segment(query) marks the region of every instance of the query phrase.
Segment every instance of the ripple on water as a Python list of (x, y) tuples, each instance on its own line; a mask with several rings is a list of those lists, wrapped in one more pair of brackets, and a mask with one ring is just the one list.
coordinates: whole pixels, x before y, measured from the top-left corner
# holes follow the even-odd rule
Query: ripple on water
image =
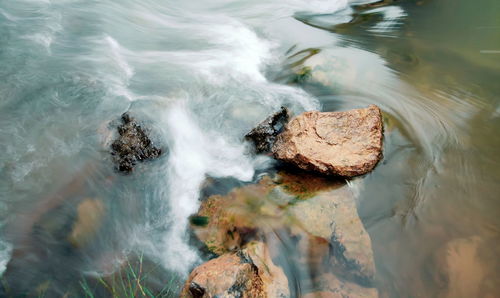
[[(0, 2), (0, 153), (0, 191), (3, 203), (0, 222), (14, 223), (21, 213), (40, 217), (32, 207), (45, 206), (43, 200), (66, 189), (72, 178), (85, 182), (83, 189), (72, 188), (64, 208), (51, 210), (55, 221), (47, 220), (49, 226), (60, 221), (71, 227), (71, 206), (90, 193), (101, 199), (107, 211), (103, 218), (102, 230), (95, 228), (96, 239), (73, 260), (76, 273), (111, 272), (122, 265), (124, 253), (143, 251), (166, 269), (186, 273), (199, 259), (186, 234), (187, 218), (198, 209), (199, 188), (206, 176), (253, 181), (255, 172), (266, 172), (270, 165), (269, 158), (249, 156), (241, 138), (251, 127), (284, 104), (297, 113), (311, 109), (342, 110), (376, 103), (382, 108), (386, 125), (384, 158), (374, 173), (348, 183), (351, 190), (356, 192), (360, 214), (372, 240), (382, 288), (394, 296), (435, 293), (438, 284), (426, 276), (426, 264), (435, 249), (451, 238), (466, 239), (486, 227), (495, 231), (498, 221), (498, 145), (498, 108), (495, 57), (475, 48), (493, 49), (496, 36), (495, 23), (484, 24), (495, 10), (476, 9), (478, 4), (463, 0), (456, 1), (457, 9), (450, 9), (447, 1), (390, 1), (383, 7), (348, 7), (350, 2), (321, 0), (185, 1), (181, 3), (159, 0), (88, 1), (72, 0), (47, 1), (21, 0)], [(169, 156), (138, 168), (129, 180), (108, 171), (112, 166), (104, 146), (114, 133), (113, 120), (128, 110), (144, 121), (159, 145), (172, 147)], [(275, 230), (268, 240), (287, 253), (294, 243)], [(458, 241), (459, 252), (445, 259), (453, 263), (459, 254), (470, 258), (481, 250)], [(14, 244), (0, 241), (0, 271), (4, 270)], [(45, 282), (46, 271), (29, 270), (19, 280)], [(290, 284), (298, 290), (305, 286), (291, 268)], [(269, 80), (285, 64), (284, 84)], [(53, 251), (51, 262), (65, 261), (63, 249)], [(52, 238), (38, 235), (40, 247), (50, 247)], [(292, 256), (283, 253), (282, 265), (293, 267)], [(465, 261), (451, 268), (455, 282)], [(54, 281), (59, 295), (67, 283)], [(98, 169), (88, 172), (80, 170), (90, 163)], [(29, 268), (43, 268), (44, 258)], [(64, 237), (54, 245), (59, 249), (66, 244)], [(54, 277), (75, 274), (69, 269)]]

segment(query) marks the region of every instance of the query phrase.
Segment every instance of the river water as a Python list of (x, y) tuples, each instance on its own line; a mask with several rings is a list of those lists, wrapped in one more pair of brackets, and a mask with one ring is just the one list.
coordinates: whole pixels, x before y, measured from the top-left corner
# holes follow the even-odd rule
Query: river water
[[(376, 285), (382, 297), (497, 297), (500, 293), (500, 134), (500, 3), (496, 0), (400, 0), (382, 5), (362, 6), (369, 1), (325, 0), (182, 1), (154, 0), (93, 1), (85, 0), (0, 0), (0, 8), (0, 268), (11, 295), (82, 296), (89, 279), (112, 274), (126, 258), (146, 259), (157, 272), (144, 278), (153, 285), (170, 285), (162, 296), (174, 296), (189, 270), (204, 258), (188, 236), (188, 217), (198, 210), (201, 185), (207, 176), (249, 182), (274, 167), (269, 157), (251, 155), (241, 137), (266, 116), (286, 104), (297, 114), (306, 110), (335, 111), (377, 104), (383, 111), (385, 127), (384, 158), (373, 172), (350, 183), (358, 195), (358, 211), (372, 241), (377, 272)], [(116, 174), (108, 150), (118, 118), (128, 110), (147, 128), (155, 144), (167, 151), (160, 159), (139, 165), (131, 176)], [(79, 237), (72, 227), (74, 222), (83, 221), (90, 216)], [(294, 295), (299, 296), (301, 285), (294, 285)], [(103, 289), (94, 296), (110, 296)]]

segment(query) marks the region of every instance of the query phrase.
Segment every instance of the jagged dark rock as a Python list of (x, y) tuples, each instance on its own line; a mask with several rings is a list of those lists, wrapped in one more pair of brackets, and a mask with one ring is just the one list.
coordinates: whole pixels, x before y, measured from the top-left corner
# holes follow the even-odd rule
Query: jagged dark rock
[(264, 121), (260, 123), (253, 129), (249, 133), (245, 135), (245, 139), (253, 143), (255, 147), (256, 153), (266, 153), (270, 151), (275, 141), (278, 134), (280, 134), (284, 127), (288, 123), (290, 116), (290, 112), (286, 107), (281, 107), (281, 110), (268, 117)]
[(192, 297), (196, 298), (200, 298), (204, 296), (205, 292), (205, 291), (201, 286), (194, 282), (192, 282), (189, 286), (189, 292), (192, 296)]
[(154, 159), (158, 157), (162, 154), (162, 149), (155, 147), (143, 128), (137, 124), (136, 120), (127, 113), (124, 113), (121, 117), (122, 124), (118, 126), (119, 137), (111, 145), (111, 154), (116, 165), (116, 169), (121, 172), (128, 174), (133, 171), (134, 166), (139, 162)]

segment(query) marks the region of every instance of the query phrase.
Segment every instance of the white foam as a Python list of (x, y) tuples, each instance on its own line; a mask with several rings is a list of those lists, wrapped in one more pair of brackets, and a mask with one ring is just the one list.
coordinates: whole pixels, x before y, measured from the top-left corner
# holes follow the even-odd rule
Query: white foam
[(349, 1), (345, 0), (296, 0), (290, 2), (293, 8), (298, 12), (324, 13), (332, 13), (343, 8), (347, 7)]
[[(224, 9), (226, 12), (230, 12), (232, 16), (245, 17), (254, 19), (257, 18), (262, 20), (262, 18), (269, 19), (274, 19), (284, 17), (289, 17), (297, 13), (322, 14), (332, 13), (348, 6), (348, 0), (290, 0), (286, 1), (280, 0), (255, 0), (251, 1), (243, 0), (211, 0), (209, 5), (212, 9), (224, 7), (238, 7), (238, 10)], [(231, 1), (231, 5), (227, 4)]]
[(371, 10), (370, 9), (370, 13), (374, 13), (379, 12), (383, 14), (384, 16), (383, 20), (373, 26), (368, 30), (377, 33), (387, 33), (395, 29), (402, 24), (402, 19), (406, 17), (407, 13), (399, 6), (385, 6), (387, 7), (382, 7)]
[(21, 18), (18, 18), (14, 16), (11, 14), (7, 13), (4, 9), (0, 8), (0, 14), (2, 15), (8, 20), (12, 22), (19, 20)]
[(352, 194), (357, 205), (359, 205), (360, 201), (360, 195), (362, 192), (364, 188), (364, 179), (362, 179), (358, 177), (355, 178), (346, 180), (347, 185)]
[(262, 73), (261, 74), (262, 67), (271, 57), (271, 43), (258, 37), (252, 30), (240, 23), (228, 20), (227, 24), (222, 24), (210, 27), (208, 32), (211, 37), (211, 42), (218, 48), (205, 51), (202, 55), (210, 56), (212, 59), (205, 61), (200, 61), (201, 70), (211, 81), (218, 82), (217, 77), (214, 76), (214, 72), (219, 76), (224, 76), (229, 72), (236, 74), (246, 75), (246, 79), (251, 79), (259, 81), (266, 81)]
[(165, 250), (163, 260), (168, 267), (184, 273), (190, 265), (197, 260), (197, 254), (187, 243), (185, 237), (189, 216), (197, 211), (199, 204), (198, 199), (200, 186), (207, 174), (214, 177), (226, 177), (231, 176), (244, 181), (250, 180), (254, 173), (252, 161), (244, 155), (245, 150), (243, 144), (233, 144), (227, 141), (223, 136), (213, 132), (204, 130), (198, 127), (184, 102), (178, 102), (166, 113), (169, 134), (171, 139), (169, 159), (168, 163), (169, 195), (168, 202), (170, 206), (170, 213), (171, 219), (168, 233), (164, 239)]
[(2, 276), (11, 257), (12, 249), (12, 245), (8, 243), (4, 242), (0, 240), (0, 277)]
[(224, 23), (215, 23), (207, 22), (190, 26), (183, 26), (184, 30), (204, 41), (205, 46), (198, 50), (160, 51), (147, 51), (127, 52), (126, 54), (139, 63), (173, 65), (184, 68), (188, 68), (190, 72), (201, 75), (208, 83), (220, 85), (231, 79), (239, 79), (257, 81), (265, 81), (262, 69), (272, 57), (271, 52), (273, 45), (270, 41), (258, 37), (256, 33), (241, 23), (227, 17)]
[(119, 67), (123, 72), (125, 75), (127, 80), (131, 78), (133, 76), (134, 72), (133, 68), (130, 66), (124, 57), (121, 52), (124, 51), (123, 47), (113, 38), (110, 36), (105, 36), (105, 40), (109, 46), (112, 59)]
[(113, 72), (109, 74), (109, 69), (104, 69), (104, 73), (101, 73), (102, 79), (112, 86), (112, 90), (116, 95), (124, 97), (133, 102), (135, 96), (128, 88), (129, 83), (134, 74), (134, 68), (127, 62), (126, 56), (129, 51), (120, 45), (116, 39), (106, 34), (103, 39), (104, 43), (104, 53), (109, 59), (108, 63), (111, 62), (113, 67), (111, 69)]
[[(27, 35), (20, 36), (21, 39), (30, 40), (36, 44), (40, 45), (49, 53), (51, 52), (50, 48), (54, 41), (55, 37), (57, 33), (63, 30), (61, 23), (61, 18), (62, 20), (61, 14), (55, 12), (47, 13), (46, 17), (48, 21), (45, 25), (38, 28), (36, 28), (35, 32)], [(14, 19), (19, 22), (23, 22), (22, 18)]]

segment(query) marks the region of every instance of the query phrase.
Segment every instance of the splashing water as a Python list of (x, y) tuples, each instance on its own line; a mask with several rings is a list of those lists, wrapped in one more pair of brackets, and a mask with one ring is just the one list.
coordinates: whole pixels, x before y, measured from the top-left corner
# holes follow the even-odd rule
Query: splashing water
[[(476, 256), (495, 258), (496, 251), (485, 253), (498, 233), (498, 166), (496, 130), (500, 127), (497, 75), (498, 21), (491, 8), (477, 13), (465, 0), (456, 1), (458, 19), (447, 1), (390, 1), (382, 7), (372, 1), (323, 0), (187, 1), (144, 0), (102, 1), (72, 0), (20, 0), (0, 2), (0, 215), (0, 273), (19, 288), (19, 293), (42, 289), (49, 278), (54, 295), (61, 296), (84, 275), (103, 276), (121, 270), (128, 255), (144, 255), (172, 276), (184, 277), (203, 258), (191, 241), (187, 220), (199, 207), (200, 190), (208, 177), (253, 182), (274, 165), (269, 157), (252, 155), (243, 137), (254, 125), (284, 105), (296, 114), (308, 110), (342, 110), (374, 103), (383, 108), (385, 128), (384, 159), (374, 173), (347, 182), (355, 196), (363, 222), (372, 239), (379, 279), (377, 288), (388, 297), (441, 295), (440, 270), (435, 254), (450, 241), (470, 252), (469, 238), (480, 247)], [(129, 177), (114, 173), (108, 147), (116, 134), (116, 121), (126, 110), (136, 117), (166, 154), (154, 161), (140, 164)], [(96, 232), (87, 227), (78, 250), (68, 244), (67, 236), (88, 212), (102, 227)], [(491, 265), (473, 265), (494, 278), (500, 275)], [(291, 288), (305, 286), (289, 276)], [(484, 0), (484, 7), (497, 7), (493, 0)], [(281, 257), (288, 258), (286, 247)]]
[[(185, 274), (198, 257), (186, 241), (187, 217), (197, 210), (200, 185), (207, 175), (218, 177), (232, 177), (245, 181), (253, 179), (254, 169), (268, 162), (250, 157), (241, 141), (241, 135), (271, 110), (285, 104), (299, 110), (319, 108), (317, 101), (299, 89), (270, 82), (266, 79), (265, 70), (282, 59), (280, 41), (268, 36), (260, 25), (267, 18), (290, 16), (297, 11), (332, 12), (344, 6), (346, 2), (326, 1), (292, 1), (285, 3), (264, 1), (252, 3), (247, 2), (173, 3), (162, 1), (89, 2), (85, 1), (17, 1), (1, 3), (2, 49), (0, 59), (9, 63), (0, 72), (3, 79), (0, 88), (3, 130), (0, 136), (4, 153), (1, 163), (6, 208), (2, 212), (2, 220), (7, 223), (17, 222), (8, 214), (17, 208), (29, 205), (55, 193), (68, 181), (64, 179), (54, 185), (53, 180), (63, 176), (81, 175), (81, 166), (95, 159), (107, 158), (101, 144), (103, 129), (126, 110), (136, 111), (151, 121), (161, 143), (169, 149), (169, 157), (163, 160), (164, 168), (154, 179), (156, 185), (150, 206), (161, 207), (163, 219), (148, 219), (147, 229), (160, 229), (162, 236), (149, 238), (142, 236), (131, 242), (129, 249), (141, 245), (155, 252), (169, 269)], [(109, 197), (92, 178), (83, 176), (87, 191), (104, 199)], [(113, 241), (124, 243), (127, 236), (115, 236)], [(245, 6), (246, 10), (230, 10), (231, 5)], [(122, 190), (120, 196), (131, 196), (130, 190)], [(2, 265), (9, 258), (7, 253), (2, 255)], [(102, 174), (108, 170), (96, 169)]]

